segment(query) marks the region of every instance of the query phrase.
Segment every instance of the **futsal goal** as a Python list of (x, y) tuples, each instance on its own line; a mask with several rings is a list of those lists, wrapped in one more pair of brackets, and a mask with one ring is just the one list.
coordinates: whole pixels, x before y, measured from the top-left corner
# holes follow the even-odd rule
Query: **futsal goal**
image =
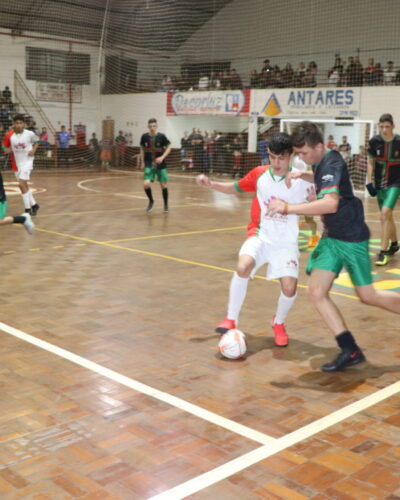
[[(365, 190), (367, 166), (367, 158), (368, 142), (374, 134), (374, 124), (373, 120), (344, 119), (312, 119), (313, 122), (318, 124), (324, 136), (324, 142), (326, 146), (337, 150), (341, 153), (347, 164), (352, 181), (356, 192), (364, 194)], [(302, 122), (304, 119), (286, 118), (280, 120), (280, 130), (290, 133), (298, 123)]]

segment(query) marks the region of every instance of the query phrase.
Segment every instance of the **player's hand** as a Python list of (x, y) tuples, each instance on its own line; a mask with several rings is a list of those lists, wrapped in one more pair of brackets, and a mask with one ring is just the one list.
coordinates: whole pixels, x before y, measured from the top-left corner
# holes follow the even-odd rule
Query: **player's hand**
[(308, 188), (307, 189), (307, 195), (306, 199), (308, 202), (315, 201), (317, 198), (315, 188), (313, 185)]
[(290, 171), (292, 172), (288, 172), (285, 179), (285, 182), (288, 188), (291, 188), (292, 184), (292, 180), (294, 180), (300, 178), (301, 178), (302, 171)]
[(368, 183), (366, 186), (367, 189), (371, 197), (375, 197), (377, 194), (377, 190), (373, 183)]
[(28, 154), (28, 156), (33, 157), (35, 154), (35, 152), (33, 151), (29, 151)]
[(7, 154), (11, 153), (11, 149), (6, 147), (7, 148), (3, 148), (4, 153)]
[(268, 215), (272, 217), (278, 213), (284, 213), (285, 211), (285, 202), (282, 200), (275, 198), (276, 199), (272, 199), (268, 205)]
[(197, 184), (203, 187), (211, 187), (211, 182), (209, 178), (205, 175), (203, 174), (201, 174), (197, 176), (196, 179)]
[(159, 164), (163, 163), (164, 159), (162, 157), (158, 157), (155, 159), (155, 163), (159, 165)]

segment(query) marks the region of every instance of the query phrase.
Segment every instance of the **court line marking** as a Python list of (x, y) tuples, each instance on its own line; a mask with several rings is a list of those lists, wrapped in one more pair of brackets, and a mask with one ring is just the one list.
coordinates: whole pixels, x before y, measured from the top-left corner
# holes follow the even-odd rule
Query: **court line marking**
[(161, 391), (115, 371), (98, 364), (87, 359), (72, 352), (40, 339), (8, 325), (4, 323), (0, 322), (0, 330), (6, 333), (46, 351), (56, 355), (73, 363), (143, 394), (161, 401), (192, 415), (253, 441), (263, 444), (269, 444), (274, 443), (277, 439), (239, 423), (221, 416), (215, 413), (165, 392)]
[(116, 243), (132, 241), (141, 240), (155, 239), (160, 238), (180, 236), (200, 234), (216, 232), (230, 231), (244, 229), (248, 226), (234, 226), (236, 227), (220, 228), (204, 230), (200, 230), (185, 232), (164, 234), (160, 235), (146, 236), (137, 237), (102, 241), (105, 243)]
[(149, 500), (179, 500), (206, 488), (239, 472), (267, 458), (315, 435), (322, 431), (347, 419), (371, 407), (388, 398), (400, 393), (400, 380), (385, 388), (380, 390), (342, 408), (278, 439), (273, 443), (262, 446), (224, 464), (208, 472), (202, 474), (175, 487), (149, 498)]
[[(157, 253), (144, 250), (126, 247), (106, 242), (98, 241), (83, 237), (76, 236), (36, 227), (35, 231), (51, 234), (78, 240), (110, 248), (122, 250), (134, 253), (142, 254), (182, 263), (210, 269), (232, 273), (237, 272), (233, 269), (225, 268), (203, 263)], [(334, 291), (330, 291), (331, 294), (348, 298), (358, 301), (360, 299), (356, 296)], [(267, 281), (264, 276), (255, 275), (253, 278)], [(308, 286), (298, 283), (296, 287), (306, 289)], [(269, 280), (277, 284), (278, 280)]]
[[(83, 185), (89, 182), (92, 182), (102, 180), (109, 180), (112, 178), (114, 179), (123, 176), (110, 176), (112, 177), (106, 176), (108, 177), (101, 177), (93, 178), (89, 179), (87, 178), (77, 183), (77, 187), (83, 190), (96, 193), (104, 193), (104, 191), (99, 190), (85, 186)], [(107, 193), (111, 196), (121, 196), (140, 199), (147, 199), (147, 197), (142, 195), (128, 195), (123, 193), (119, 193), (111, 192), (112, 193)]]

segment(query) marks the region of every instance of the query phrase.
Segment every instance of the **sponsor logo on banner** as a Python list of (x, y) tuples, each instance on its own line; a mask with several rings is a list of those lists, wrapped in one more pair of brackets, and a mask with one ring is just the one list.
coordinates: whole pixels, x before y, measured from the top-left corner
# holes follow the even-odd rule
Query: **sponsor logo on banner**
[(250, 94), (250, 90), (232, 90), (230, 91), (210, 91), (188, 92), (169, 92), (167, 100), (167, 115), (217, 115), (224, 116), (249, 115)]
[(344, 89), (340, 88), (328, 89), (277, 89), (272, 92), (268, 90), (254, 90), (255, 97), (252, 112), (257, 112), (259, 116), (263, 115), (273, 117), (283, 116), (298, 117), (355, 117), (359, 116), (359, 89)]

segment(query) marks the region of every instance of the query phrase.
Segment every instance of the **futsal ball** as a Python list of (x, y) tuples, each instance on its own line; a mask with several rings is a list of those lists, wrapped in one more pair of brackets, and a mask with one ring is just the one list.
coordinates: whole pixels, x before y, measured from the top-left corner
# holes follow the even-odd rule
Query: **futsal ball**
[(237, 359), (242, 357), (246, 352), (246, 346), (245, 337), (244, 333), (237, 329), (232, 329), (223, 334), (218, 345), (220, 353), (225, 357), (229, 359)]

